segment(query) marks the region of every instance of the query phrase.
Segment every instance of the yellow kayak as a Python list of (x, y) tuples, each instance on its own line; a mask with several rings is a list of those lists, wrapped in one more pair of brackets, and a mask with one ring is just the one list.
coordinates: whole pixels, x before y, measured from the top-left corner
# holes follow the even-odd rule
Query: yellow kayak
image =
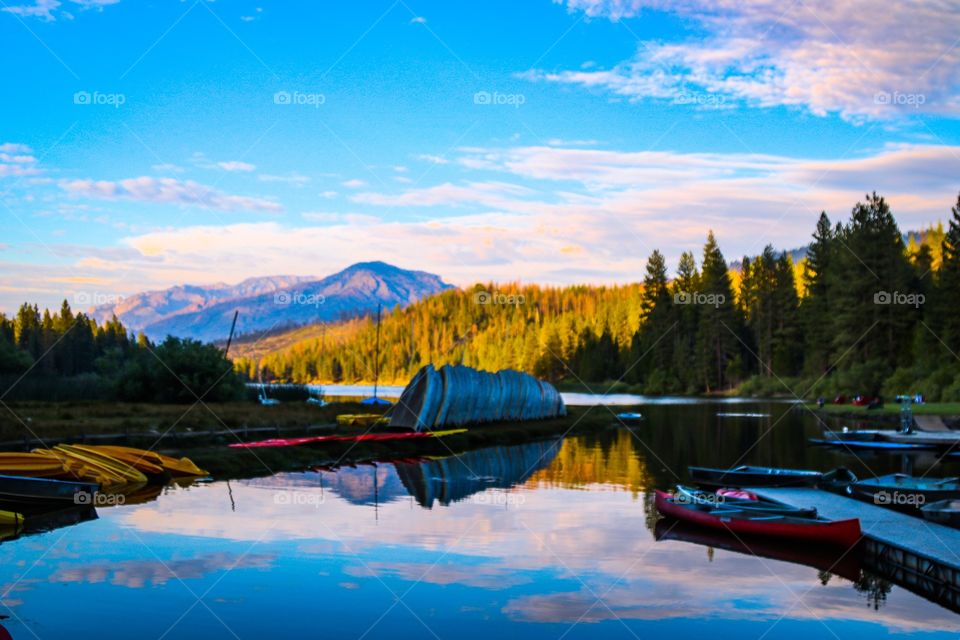
[(23, 517), (21, 514), (7, 511), (0, 511), (0, 527), (8, 528), (12, 527), (18, 529), (23, 523)]
[(160, 475), (164, 473), (164, 469), (158, 457), (150, 451), (121, 447), (78, 445), (73, 445), (74, 448), (87, 453), (96, 457), (106, 457), (111, 460), (118, 461), (145, 474)]
[(177, 477), (196, 476), (206, 476), (208, 472), (198, 467), (188, 458), (178, 459), (155, 452), (136, 448), (114, 445), (100, 445), (98, 446), (87, 446), (86, 449), (93, 450), (125, 463), (147, 473), (161, 473), (166, 470), (173, 476)]
[(200, 468), (191, 460), (185, 457), (178, 459), (159, 454), (163, 463), (163, 467), (170, 472), (173, 477), (196, 477), (209, 475), (209, 472)]
[(69, 445), (56, 445), (54, 450), (96, 469), (104, 471), (109, 475), (119, 476), (129, 483), (145, 483), (149, 480), (144, 474), (131, 466), (105, 455)]
[(55, 457), (61, 461), (68, 473), (73, 479), (100, 484), (102, 488), (114, 487), (126, 484), (126, 480), (122, 477), (101, 467), (95, 467), (79, 459), (69, 456), (63, 452), (47, 449), (35, 449), (34, 453)]
[(68, 475), (68, 472), (61, 460), (55, 457), (36, 453), (0, 453), (0, 475), (8, 475), (24, 477), (51, 478)]
[(341, 426), (368, 427), (374, 426), (380, 424), (387, 424), (390, 420), (381, 414), (342, 414), (337, 416), (337, 423)]

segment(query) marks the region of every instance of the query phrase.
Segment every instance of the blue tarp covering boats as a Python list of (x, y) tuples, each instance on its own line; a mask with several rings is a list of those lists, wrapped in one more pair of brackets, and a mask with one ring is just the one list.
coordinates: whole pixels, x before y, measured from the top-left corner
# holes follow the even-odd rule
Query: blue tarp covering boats
[(527, 374), (512, 370), (491, 373), (460, 365), (445, 365), (438, 370), (430, 364), (419, 370), (405, 389), (391, 413), (390, 427), (422, 431), (488, 422), (533, 420), (557, 417), (566, 415), (566, 408), (560, 395), (554, 386)]

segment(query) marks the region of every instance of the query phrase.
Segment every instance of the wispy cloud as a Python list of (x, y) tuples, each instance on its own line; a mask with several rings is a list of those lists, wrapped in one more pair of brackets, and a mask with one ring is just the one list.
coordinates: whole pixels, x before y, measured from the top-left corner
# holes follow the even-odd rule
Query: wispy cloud
[(29, 146), (19, 143), (8, 143), (0, 144), (0, 177), (19, 177), (34, 176), (43, 172), (36, 166), (37, 160)]
[[(60, 0), (34, 0), (30, 3), (11, 5), (5, 4), (0, 10), (6, 12), (25, 17), (34, 17), (49, 21), (55, 20), (59, 17), (72, 18), (72, 14), (66, 9)], [(121, 0), (71, 0), (70, 4), (65, 6), (83, 10), (90, 9), (101, 9), (105, 6), (119, 3)]]
[(217, 163), (218, 167), (226, 171), (233, 172), (251, 172), (256, 170), (256, 166), (250, 163), (236, 160), (230, 161), (222, 161)]
[(259, 211), (273, 213), (282, 212), (282, 206), (277, 202), (262, 198), (227, 194), (214, 188), (200, 184), (190, 180), (182, 181), (171, 178), (157, 178), (144, 176), (119, 181), (65, 180), (59, 183), (60, 187), (69, 194), (76, 197), (110, 200), (128, 200), (161, 204), (172, 204), (184, 206), (195, 206), (222, 211)]
[(960, 26), (960, 12), (946, 9), (942, 3), (929, 0), (885, 5), (881, 12), (872, 0), (855, 0), (839, 3), (823, 0), (787, 3), (770, 0), (681, 0), (670, 4), (655, 0), (565, 0), (571, 10), (621, 21), (645, 11), (667, 11), (692, 24), (694, 36), (677, 41), (649, 41), (640, 43), (635, 56), (607, 69), (546, 71), (534, 70), (521, 75), (532, 80), (573, 85), (604, 91), (633, 100), (665, 100), (707, 107), (728, 106), (734, 102), (759, 107), (795, 106), (821, 116), (834, 112), (851, 121), (892, 119), (918, 113), (956, 114), (960, 105), (960, 50), (955, 45)]

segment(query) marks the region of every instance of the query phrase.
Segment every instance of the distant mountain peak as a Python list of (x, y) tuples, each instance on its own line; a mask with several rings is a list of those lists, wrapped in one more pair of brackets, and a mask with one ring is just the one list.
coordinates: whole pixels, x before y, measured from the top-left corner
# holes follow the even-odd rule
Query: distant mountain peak
[(168, 335), (196, 338), (208, 341), (226, 338), (234, 312), (239, 311), (237, 333), (241, 334), (343, 319), (369, 313), (380, 304), (387, 308), (410, 305), (424, 297), (452, 287), (436, 275), (420, 271), (411, 271), (381, 261), (358, 262), (326, 277), (280, 275), (248, 278), (237, 284), (179, 285), (158, 291), (149, 291), (128, 297), (116, 304), (97, 307), (92, 311), (94, 317), (103, 320), (115, 314), (131, 330), (145, 333), (152, 339), (161, 339)]

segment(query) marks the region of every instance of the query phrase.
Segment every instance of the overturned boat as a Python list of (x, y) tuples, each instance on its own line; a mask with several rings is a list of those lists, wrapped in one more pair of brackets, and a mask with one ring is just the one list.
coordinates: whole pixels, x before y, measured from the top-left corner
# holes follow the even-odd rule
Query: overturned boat
[(525, 421), (566, 416), (566, 409), (560, 394), (553, 385), (527, 374), (512, 370), (505, 370), (493, 373), (478, 370), (462, 365), (445, 365), (438, 370), (431, 365), (426, 365), (418, 371), (405, 389), (391, 413), (390, 427), (426, 431), (447, 427), (501, 421)]

